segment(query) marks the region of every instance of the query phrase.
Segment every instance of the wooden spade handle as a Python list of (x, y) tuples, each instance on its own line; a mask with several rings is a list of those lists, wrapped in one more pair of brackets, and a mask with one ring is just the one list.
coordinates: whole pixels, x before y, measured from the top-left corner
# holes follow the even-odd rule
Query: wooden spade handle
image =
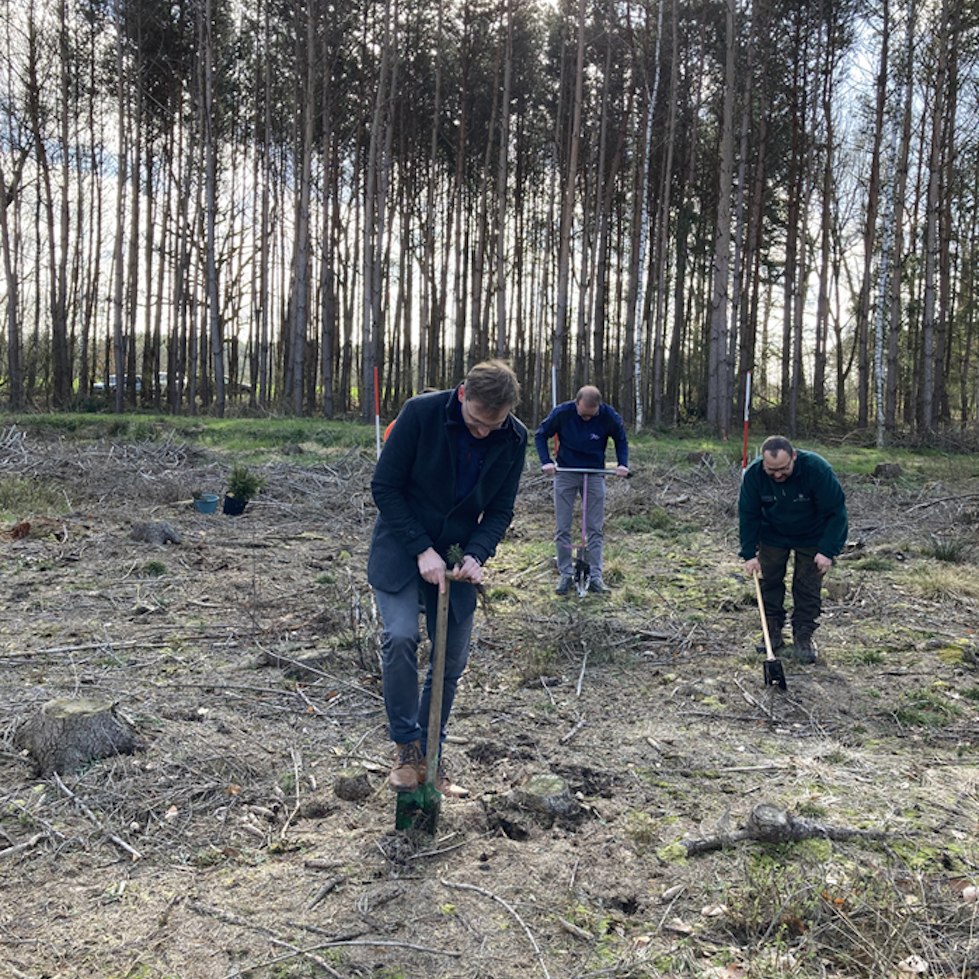
[(771, 643), (766, 614), (765, 613), (760, 585), (760, 577), (756, 571), (753, 575), (755, 584), (757, 599), (761, 620), (764, 639), (766, 650), (766, 658), (773, 661), (775, 658)]
[(438, 598), (435, 636), (432, 654), (432, 675), (427, 736), (425, 782), (434, 786), (436, 781), (438, 761), (440, 752), (441, 718), (443, 695), (450, 589), (453, 578), (451, 571), (446, 571), (445, 591), (439, 593)]

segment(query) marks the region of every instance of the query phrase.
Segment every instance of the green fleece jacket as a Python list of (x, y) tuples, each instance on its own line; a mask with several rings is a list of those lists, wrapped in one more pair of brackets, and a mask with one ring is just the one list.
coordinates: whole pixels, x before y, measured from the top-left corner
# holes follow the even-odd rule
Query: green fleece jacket
[(819, 455), (798, 449), (792, 475), (783, 482), (777, 482), (765, 473), (761, 458), (755, 460), (745, 471), (739, 497), (740, 556), (746, 560), (755, 557), (759, 543), (780, 547), (816, 547), (820, 553), (832, 559), (842, 551), (848, 535), (848, 517), (844, 491), (829, 463)]

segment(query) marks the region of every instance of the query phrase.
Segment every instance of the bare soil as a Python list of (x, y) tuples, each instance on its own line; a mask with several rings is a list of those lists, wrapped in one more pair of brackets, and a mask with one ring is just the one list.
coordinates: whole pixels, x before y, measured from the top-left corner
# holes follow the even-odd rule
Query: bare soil
[[(105, 438), (74, 443), (20, 430), (1, 439), (0, 485), (32, 485), (48, 503), (20, 513), (2, 536), (0, 691), (0, 976), (220, 979), (242, 976), (504, 977), (875, 975), (974, 975), (978, 967), (972, 883), (979, 873), (976, 643), (975, 504), (971, 484), (847, 478), (852, 547), (828, 577), (818, 665), (806, 668), (782, 651), (789, 689), (783, 694), (764, 688), (757, 605), (736, 556), (737, 468), (648, 455), (635, 478), (611, 485), (606, 522), (608, 597), (555, 597), (549, 484), (529, 465), (509, 537), (488, 567), (489, 603), (478, 615), (472, 658), (456, 699), (448, 758), (454, 778), (472, 789), (470, 799), (445, 801), (436, 838), (394, 831), (394, 798), (384, 785), (391, 754), (380, 693), (377, 616), (364, 571), (373, 516), (370, 453), (312, 447), (262, 463), (266, 486), (241, 517), (199, 514), (189, 505), (193, 490), (219, 492), (230, 461), (172, 437), (136, 444)], [(138, 752), (94, 761), (80, 772), (40, 775), (17, 738), (22, 726), (53, 698), (105, 699), (139, 736)], [(802, 843), (725, 842), (763, 802), (815, 827)], [(574, 798), (569, 812), (549, 817), (521, 807), (512, 791), (540, 772), (562, 777)], [(339, 771), (352, 765), (368, 771), (369, 797), (345, 802), (332, 791)], [(183, 542), (157, 545), (129, 538), (134, 522), (168, 521)], [(707, 838), (717, 845), (688, 858), (688, 841)]]

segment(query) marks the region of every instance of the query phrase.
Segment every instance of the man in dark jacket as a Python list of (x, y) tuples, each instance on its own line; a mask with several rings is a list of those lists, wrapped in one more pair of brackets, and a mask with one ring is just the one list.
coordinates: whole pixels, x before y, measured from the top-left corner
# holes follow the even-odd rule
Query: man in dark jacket
[[(426, 743), (431, 684), (430, 668), (419, 700), (416, 651), (419, 643), (419, 601), (425, 606), (429, 637), (434, 641), (438, 592), (444, 592), (449, 550), (457, 545), (463, 556), (453, 562), (454, 581), (451, 588), (441, 720), (443, 737), (459, 679), (467, 663), (476, 597), (475, 588), (482, 580), (484, 562), (493, 555), (511, 521), (514, 502), (525, 461), (527, 429), (510, 413), (520, 399), (519, 383), (510, 368), (500, 360), (477, 364), (458, 388), (416, 396), (405, 403), (381, 453), (370, 487), (379, 512), (374, 528), (367, 572), (384, 626), (382, 655), (383, 689), (391, 739), (397, 744), (397, 759), (388, 782), (395, 791), (413, 791), (424, 776), (426, 750), (442, 750)], [(437, 789), (447, 795), (468, 794), (450, 782), (439, 755)]]
[[(568, 594), (573, 580), (571, 530), (574, 502), (577, 495), (582, 494), (583, 502), (587, 479), (587, 503), (584, 507), (585, 531), (587, 542), (587, 558), (590, 571), (588, 590), (601, 595), (609, 590), (603, 580), (603, 530), (606, 489), (605, 476), (589, 476), (585, 473), (560, 470), (605, 469), (605, 456), (608, 440), (613, 439), (617, 460), (616, 476), (628, 477), (628, 441), (621, 417), (611, 406), (604, 404), (598, 388), (587, 384), (579, 390), (574, 400), (557, 405), (544, 420), (534, 435), (543, 473), (554, 476), (555, 534), (559, 580), (556, 591), (560, 595)], [(556, 434), (558, 439), (557, 464), (551, 460), (549, 441)]]
[(773, 649), (783, 646), (785, 577), (789, 555), (794, 551), (792, 630), (796, 656), (804, 663), (815, 663), (817, 653), (813, 638), (821, 608), (821, 580), (845, 545), (848, 532), (848, 517), (844, 491), (827, 460), (814, 453), (795, 449), (785, 437), (772, 436), (763, 443), (761, 456), (746, 469), (739, 494), (740, 556), (745, 559), (745, 572), (751, 575), (760, 573), (763, 602)]

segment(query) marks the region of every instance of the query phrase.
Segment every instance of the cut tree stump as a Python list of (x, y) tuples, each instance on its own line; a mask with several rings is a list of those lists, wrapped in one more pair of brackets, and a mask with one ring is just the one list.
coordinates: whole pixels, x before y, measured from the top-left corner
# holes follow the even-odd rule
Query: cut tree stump
[(341, 799), (352, 802), (361, 801), (369, 797), (372, 793), (367, 771), (360, 767), (349, 767), (341, 770), (338, 774), (334, 784), (334, 793)]
[(90, 699), (50, 700), (17, 731), (17, 742), (21, 748), (27, 748), (41, 774), (76, 772), (92, 761), (118, 754), (131, 754), (139, 745), (137, 735), (126, 722), (117, 716), (111, 703)]
[(580, 806), (572, 795), (566, 782), (559, 776), (552, 773), (539, 773), (529, 777), (523, 784), (513, 789), (510, 794), (510, 800), (513, 805), (552, 822), (556, 818), (574, 817), (580, 814)]
[(182, 544), (182, 537), (167, 520), (157, 522), (138, 522), (133, 524), (129, 535), (132, 540), (158, 545), (169, 543)]

